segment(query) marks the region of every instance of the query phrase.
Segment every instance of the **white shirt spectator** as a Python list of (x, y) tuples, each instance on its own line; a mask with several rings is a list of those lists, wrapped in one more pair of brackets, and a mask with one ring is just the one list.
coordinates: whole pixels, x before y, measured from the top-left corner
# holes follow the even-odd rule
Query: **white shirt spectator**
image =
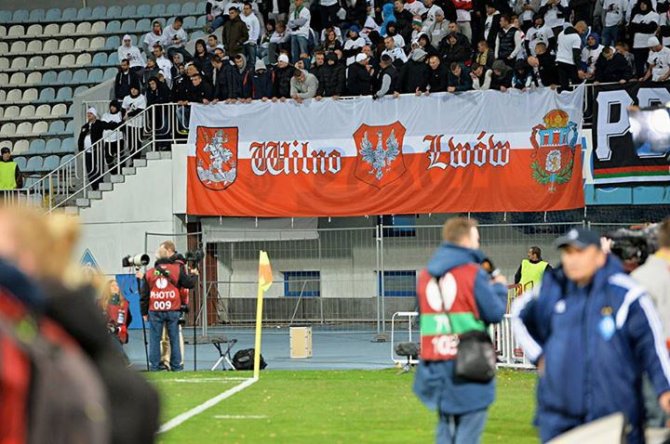
[(143, 41), (147, 49), (150, 50), (157, 44), (161, 44), (162, 46), (164, 37), (162, 33), (157, 35), (152, 31), (145, 35)]
[(246, 43), (256, 43), (257, 45), (260, 35), (260, 22), (256, 16), (253, 12), (247, 17), (243, 12), (240, 16), (241, 20), (247, 25), (249, 38)]
[[(118, 59), (120, 60), (127, 59), (129, 62), (130, 68), (142, 67), (146, 66), (146, 60), (140, 49), (130, 43), (130, 36), (128, 36), (128, 40), (126, 41), (124, 36), (124, 44), (118, 48)], [(128, 46), (125, 46), (127, 42)]]
[[(350, 39), (346, 41), (343, 47), (345, 51), (353, 49), (362, 48), (366, 45), (365, 41), (360, 35), (357, 39), (353, 40)], [(350, 56), (352, 57), (348, 57), (346, 62), (347, 66), (352, 65), (355, 61), (355, 56)]]
[(288, 41), (290, 36), (288, 32), (289, 31), (282, 32), (284, 33), (279, 33), (278, 31), (274, 31), (270, 38), (270, 43), (279, 44), (280, 44), (284, 43)]
[[(626, 23), (630, 23), (631, 19), (632, 11), (636, 4), (637, 4), (637, 0), (629, 0), (628, 5), (627, 3), (626, 16), (625, 14)], [(657, 9), (657, 0), (651, 0), (652, 6), (652, 8), (655, 12)]]
[(442, 15), (444, 15), (443, 10), (437, 5), (433, 4), (426, 12), (426, 18), (423, 23), (423, 31), (427, 33), (429, 28), (434, 24), (436, 20), (435, 18), (436, 12), (441, 11)]
[(605, 26), (608, 27), (619, 25), (623, 21), (625, 12), (627, 8), (627, 0), (603, 0), (603, 10), (607, 12), (605, 12)]
[(395, 41), (396, 47), (404, 48), (406, 46), (404, 38), (400, 34), (396, 34), (393, 38)]
[[(659, 26), (666, 26), (670, 25), (670, 18), (668, 14), (670, 14), (670, 10), (667, 12), (662, 14), (658, 14), (660, 15), (659, 22)], [(664, 46), (669, 46), (670, 48), (670, 36), (666, 37), (662, 37), (661, 42)]]
[(168, 87), (171, 88), (172, 86), (172, 81), (171, 72), (173, 65), (171, 61), (164, 55), (160, 56), (162, 57), (156, 59), (156, 65), (158, 66), (159, 70), (163, 71)]
[(599, 45), (593, 49), (587, 46), (582, 49), (582, 62), (587, 65), (587, 73), (592, 74), (595, 72), (595, 65), (597, 60), (601, 53), (604, 48), (604, 45)]
[[(176, 31), (172, 25), (167, 27), (163, 33), (163, 45), (165, 49), (172, 48), (179, 48), (183, 47), (188, 40), (188, 36), (186, 32), (183, 27)], [(175, 44), (175, 37), (179, 39), (179, 43)]]
[[(564, 25), (566, 21), (564, 15), (556, 6), (551, 5), (545, 14), (544, 19), (547, 26), (551, 28), (555, 28)], [(568, 8), (569, 4), (568, 0), (560, 0), (560, 5), (564, 8)], [(544, 7), (548, 2), (548, 0), (541, 0), (541, 7)]]
[(442, 40), (449, 34), (448, 25), (449, 22), (445, 19), (440, 22), (436, 21), (428, 30), (428, 35), (430, 39), (431, 44), (437, 49)]
[[(113, 143), (118, 141), (123, 140), (123, 133), (119, 130), (108, 130), (106, 128), (103, 132), (103, 138), (104, 142), (109, 143)], [(118, 112), (115, 114), (108, 112), (103, 115), (101, 121), (109, 123), (109, 122), (122, 123), (122, 113)], [(115, 154), (114, 152), (110, 154)]]
[(525, 39), (528, 43), (529, 49), (531, 54), (529, 55), (535, 56), (536, 54), (535, 48), (538, 43), (545, 43), (549, 48), (549, 39), (554, 37), (552, 29), (545, 25), (541, 26), (543, 27), (537, 28), (534, 26), (528, 29), (526, 34)]
[[(659, 14), (653, 11), (649, 11), (646, 15), (636, 14), (632, 19), (631, 23), (641, 23), (643, 24), (654, 23), (654, 22), (658, 24), (660, 19)], [(638, 32), (634, 33), (633, 46), (634, 49), (646, 48), (650, 37), (654, 36), (654, 33), (641, 33)]]
[(659, 81), (660, 78), (665, 76), (670, 69), (670, 48), (663, 46), (661, 50), (657, 52), (650, 49), (649, 56), (647, 62), (652, 68), (652, 81)]
[(581, 49), (582, 42), (580, 35), (576, 32), (569, 34), (565, 34), (565, 30), (560, 33), (558, 37), (556, 57), (556, 61), (571, 65), (575, 65), (573, 54), (573, 49)]
[(289, 15), (289, 19), (287, 27), (290, 31), (290, 34), (293, 35), (300, 36), (305, 38), (309, 38), (311, 15), (308, 7), (303, 5), (299, 12), (292, 10)]
[(487, 15), (485, 20), (484, 31), (484, 40), (488, 40), (489, 35), (493, 21), (495, 17), (500, 15), (500, 12), (496, 10), (492, 15)]
[[(338, 40), (341, 44), (344, 41), (341, 29), (337, 26), (336, 25), (333, 29), (335, 33), (337, 41)], [(321, 36), (320, 40), (321, 42), (325, 42), (326, 38), (326, 28), (324, 28), (321, 32)]]
[[(143, 94), (139, 94), (138, 96), (134, 98), (130, 95), (126, 96), (123, 100), (122, 104), (122, 108), (127, 112), (132, 112), (138, 110), (142, 110), (146, 109), (147, 105), (145, 96)], [(128, 126), (136, 128), (142, 128), (144, 125), (144, 115), (139, 115), (128, 119)]]
[(211, 5), (211, 14), (213, 17), (217, 17), (221, 15), (227, 15), (227, 0), (208, 0), (207, 3)]
[(396, 47), (391, 50), (385, 49), (382, 53), (382, 55), (386, 54), (387, 55), (394, 61), (399, 60), (403, 63), (407, 62), (408, 58), (403, 49), (401, 48)]
[(415, 0), (413, 1), (409, 1), (405, 3), (404, 8), (404, 9), (409, 11), (415, 16), (422, 16), (425, 12), (426, 14), (427, 9), (421, 0)]

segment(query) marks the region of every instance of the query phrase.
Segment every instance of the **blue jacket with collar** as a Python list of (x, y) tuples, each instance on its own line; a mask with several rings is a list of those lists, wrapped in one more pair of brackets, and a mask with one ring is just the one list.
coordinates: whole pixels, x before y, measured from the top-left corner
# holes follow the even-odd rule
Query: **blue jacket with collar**
[(619, 261), (610, 255), (604, 267), (597, 271), (590, 285), (581, 288), (567, 279), (561, 267), (545, 273), (541, 285), (534, 291), (515, 301), (512, 311), (514, 332), (528, 357), (535, 363), (540, 357), (544, 357), (544, 375), (539, 378), (537, 393), (538, 409), (536, 419), (542, 440), (546, 441), (572, 428), (616, 412), (623, 412), (632, 427), (627, 439), (630, 444), (643, 442), (644, 413), (641, 381), (643, 372), (647, 372), (657, 395), (670, 390), (670, 362), (661, 325), (653, 303), (642, 287), (625, 274)]

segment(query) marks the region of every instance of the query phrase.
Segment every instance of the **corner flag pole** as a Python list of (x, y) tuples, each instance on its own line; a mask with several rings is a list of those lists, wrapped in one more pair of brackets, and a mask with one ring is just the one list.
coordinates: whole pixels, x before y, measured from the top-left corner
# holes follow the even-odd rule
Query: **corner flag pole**
[(263, 300), (264, 294), (270, 287), (272, 284), (272, 272), (267, 252), (261, 250), (259, 256), (258, 286), (257, 301), (256, 323), (254, 363), (254, 368), (253, 375), (254, 379), (258, 379), (260, 372), (261, 341), (262, 329)]

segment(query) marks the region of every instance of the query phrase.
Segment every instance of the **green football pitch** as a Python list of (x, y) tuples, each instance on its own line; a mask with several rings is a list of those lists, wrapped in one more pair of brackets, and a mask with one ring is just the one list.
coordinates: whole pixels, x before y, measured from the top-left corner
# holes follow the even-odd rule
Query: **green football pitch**
[[(431, 443), (437, 417), (422, 405), (411, 392), (414, 373), (398, 375), (397, 369), (372, 371), (282, 371), (278, 370), (263, 372), (259, 381), (168, 431), (159, 435), (158, 442), (163, 444), (256, 443), (264, 442), (325, 444), (336, 443)], [(534, 406), (535, 374), (503, 370), (498, 373), (497, 398), (490, 412), (482, 443), (511, 443), (518, 444), (539, 442), (531, 423)], [(175, 374), (163, 373), (149, 376), (160, 392), (162, 400), (162, 424), (216, 396), (239, 385), (250, 374), (245, 372), (196, 372)]]

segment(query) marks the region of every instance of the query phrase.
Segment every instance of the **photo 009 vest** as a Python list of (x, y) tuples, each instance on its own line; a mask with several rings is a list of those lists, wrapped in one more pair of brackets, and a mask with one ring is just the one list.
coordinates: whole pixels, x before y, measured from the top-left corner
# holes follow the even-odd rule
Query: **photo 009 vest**
[(432, 276), (425, 270), (420, 273), (417, 285), (418, 289), (417, 293), (420, 313), (420, 356), (422, 360), (431, 361), (441, 361), (452, 360), (456, 358), (459, 339), (458, 335), (471, 331), (485, 331), (486, 327), (484, 322), (480, 320), (474, 292), (475, 280), (480, 267), (473, 263), (459, 266), (449, 271), (439, 278)]
[(181, 307), (181, 300), (180, 291), (177, 286), (180, 274), (180, 265), (176, 264), (164, 264), (159, 266), (165, 273), (161, 273), (157, 268), (150, 269), (147, 273), (147, 280), (150, 290), (149, 311), (178, 311)]

